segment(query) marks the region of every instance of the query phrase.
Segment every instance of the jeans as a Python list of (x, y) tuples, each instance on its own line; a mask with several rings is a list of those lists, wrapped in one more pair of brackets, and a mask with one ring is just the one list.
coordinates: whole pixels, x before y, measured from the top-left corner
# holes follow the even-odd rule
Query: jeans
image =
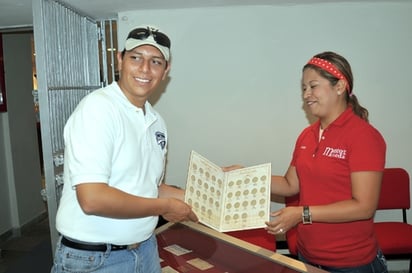
[(331, 267), (313, 264), (307, 261), (302, 255), (298, 254), (299, 260), (305, 263), (310, 264), (326, 271), (333, 273), (388, 273), (387, 263), (385, 258), (381, 251), (379, 250), (374, 260), (368, 264), (356, 267), (340, 268)]
[(105, 252), (99, 251), (88, 251), (75, 249), (67, 247), (61, 244), (61, 238), (58, 242), (54, 259), (54, 264), (51, 270), (51, 273), (91, 273), (89, 272), (98, 273), (161, 273), (160, 260), (158, 253), (157, 242), (155, 235), (152, 235), (149, 239), (141, 243), (138, 248), (131, 250), (120, 250), (112, 251), (108, 248)]

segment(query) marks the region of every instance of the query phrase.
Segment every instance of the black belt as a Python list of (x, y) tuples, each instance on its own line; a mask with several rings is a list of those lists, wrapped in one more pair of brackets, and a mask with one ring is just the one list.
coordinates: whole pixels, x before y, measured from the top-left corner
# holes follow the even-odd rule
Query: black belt
[(61, 242), (64, 245), (68, 247), (80, 250), (95, 251), (100, 251), (105, 252), (109, 247), (112, 251), (123, 250), (130, 250), (135, 249), (139, 247), (140, 243), (137, 243), (129, 245), (124, 245), (104, 244), (88, 244), (77, 242), (70, 240), (63, 236)]

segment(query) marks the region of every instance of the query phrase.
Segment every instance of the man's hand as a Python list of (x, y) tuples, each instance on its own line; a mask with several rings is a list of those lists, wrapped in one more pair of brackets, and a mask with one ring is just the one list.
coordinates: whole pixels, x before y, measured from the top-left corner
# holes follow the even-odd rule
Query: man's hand
[(198, 218), (189, 205), (182, 201), (178, 199), (173, 198), (169, 198), (168, 201), (169, 202), (168, 207), (166, 213), (162, 214), (162, 217), (166, 220), (170, 222), (174, 222), (189, 221), (198, 222)]

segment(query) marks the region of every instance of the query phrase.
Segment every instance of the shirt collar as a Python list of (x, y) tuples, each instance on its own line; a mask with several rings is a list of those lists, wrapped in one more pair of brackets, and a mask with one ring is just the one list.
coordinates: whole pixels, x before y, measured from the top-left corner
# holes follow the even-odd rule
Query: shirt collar
[[(333, 121), (327, 128), (331, 128), (332, 126), (336, 126), (341, 127), (350, 119), (354, 116), (354, 114), (351, 106), (348, 106), (346, 110), (339, 115), (338, 118)], [(312, 127), (315, 132), (319, 132), (320, 126), (320, 120), (318, 119), (313, 125), (313, 127)]]
[[(123, 105), (131, 110), (136, 111), (143, 111), (143, 109), (138, 107), (137, 107), (131, 103), (120, 88), (117, 82), (114, 82), (112, 83), (115, 87), (116, 92), (119, 97), (119, 100)], [(151, 105), (147, 100), (145, 103), (145, 109), (146, 113), (150, 113), (153, 112), (152, 109)]]

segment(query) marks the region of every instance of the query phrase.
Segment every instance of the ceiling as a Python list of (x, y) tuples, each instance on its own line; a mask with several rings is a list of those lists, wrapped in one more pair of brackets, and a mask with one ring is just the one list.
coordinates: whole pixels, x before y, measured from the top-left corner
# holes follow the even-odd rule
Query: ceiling
[[(159, 9), (182, 8), (193, 8), (202, 7), (223, 6), (250, 5), (288, 5), (307, 4), (331, 2), (390, 2), (390, 0), (377, 0), (373, 1), (367, 0), (289, 0), (122, 0), (118, 1), (108, 0), (60, 0), (60, 1), (90, 17), (96, 19), (111, 19), (116, 18), (116, 14), (123, 11), (143, 9)], [(0, 0), (0, 30), (32, 27), (33, 18), (32, 13), (32, 0)], [(406, 2), (411, 0), (401, 0), (400, 2)]]

